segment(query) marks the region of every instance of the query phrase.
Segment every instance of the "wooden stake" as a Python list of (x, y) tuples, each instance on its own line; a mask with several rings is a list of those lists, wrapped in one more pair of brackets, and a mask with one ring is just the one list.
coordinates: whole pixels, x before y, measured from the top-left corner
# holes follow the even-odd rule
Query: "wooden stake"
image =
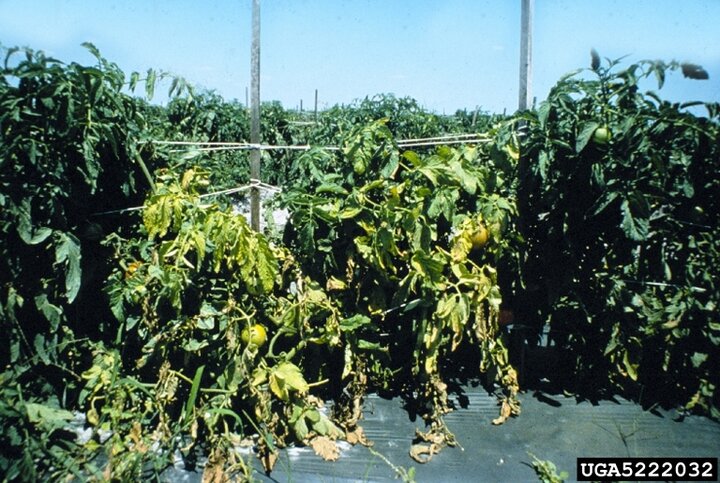
[(529, 108), (532, 97), (531, 91), (532, 83), (532, 23), (534, 8), (534, 0), (521, 0), (521, 34), (520, 59), (519, 105), (518, 105), (519, 110), (525, 110)]
[[(260, 0), (253, 0), (252, 15), (251, 72), (251, 129), (250, 138), (251, 144), (260, 145)], [(260, 195), (259, 188), (256, 186), (250, 190), (250, 210), (251, 228), (256, 231), (260, 232)], [(260, 180), (261, 166), (261, 152), (258, 148), (251, 150), (250, 157), (250, 176), (251, 180)]]

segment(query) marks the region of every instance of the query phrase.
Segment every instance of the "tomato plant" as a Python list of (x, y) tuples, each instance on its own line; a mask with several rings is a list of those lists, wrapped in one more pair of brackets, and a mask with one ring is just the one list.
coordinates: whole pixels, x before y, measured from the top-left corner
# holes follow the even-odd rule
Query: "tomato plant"
[(157, 74), (151, 69), (143, 80), (135, 73), (128, 80), (118, 66), (104, 58), (92, 44), (83, 44), (96, 61), (93, 65), (67, 64), (32, 49), (0, 48), (4, 58), (0, 78), (0, 232), (0, 326), (6, 336), (6, 350), (0, 351), (0, 361), (6, 369), (2, 375), (3, 422), (0, 432), (0, 468), (11, 479), (20, 476), (42, 479), (68, 473), (93, 473), (92, 465), (82, 457), (82, 448), (59, 426), (69, 423), (66, 408), (74, 405), (83, 382), (80, 374), (91, 359), (90, 345), (109, 336), (107, 305), (100, 289), (105, 274), (108, 251), (99, 243), (106, 232), (126, 228), (132, 221), (96, 217), (97, 212), (122, 208), (140, 201), (152, 182), (135, 140), (145, 126), (142, 101), (127, 94), (126, 88), (135, 89), (140, 82), (150, 95)]
[[(195, 448), (209, 442), (219, 449), (262, 428), (258, 451), (268, 470), (272, 468), (277, 449), (293, 441), (313, 444), (314, 438), (328, 438), (330, 444), (344, 433), (325, 415), (318, 411), (322, 401), (310, 393), (311, 388), (334, 376), (333, 368), (322, 362), (331, 358), (330, 351), (340, 344), (342, 319), (336, 306), (318, 286), (298, 271), (288, 250), (273, 245), (262, 235), (251, 230), (244, 217), (214, 203), (204, 203), (199, 196), (208, 186), (208, 173), (197, 167), (180, 174), (170, 171), (160, 172), (155, 191), (145, 203), (142, 230), (134, 239), (114, 239), (119, 264), (107, 283), (111, 307), (120, 324), (115, 342), (123, 345), (121, 364), (125, 377), (156, 388), (144, 405), (151, 411), (140, 429), (148, 438), (144, 444), (160, 443), (173, 449), (176, 436), (190, 432), (191, 438), (182, 450), (189, 458)], [(87, 399), (99, 413), (98, 426), (109, 420), (117, 435), (138, 430), (127, 422), (112, 419), (116, 411), (104, 395), (118, 387), (113, 382), (88, 384)], [(159, 389), (165, 387), (172, 393), (163, 396)]]
[[(384, 120), (353, 130), (334, 164), (341, 169), (311, 178), (314, 188), (290, 190), (284, 197), (293, 217), (285, 241), (309, 274), (337, 295), (342, 311), (356, 320), (347, 336), (343, 377), (360, 374), (368, 386), (389, 390), (407, 385), (420, 401), (419, 406), (430, 404), (423, 414), (430, 428), (420, 439), (427, 444), (414, 447), (413, 456), (422, 461), (446, 444), (455, 444), (453, 436), (443, 422), (442, 414), (448, 410), (442, 361), (450, 361), (454, 352), (462, 345), (476, 348), (481, 372), (493, 371), (502, 389), (500, 422), (519, 411), (517, 400), (517, 377), (497, 327), (501, 298), (495, 266), (514, 240), (507, 228), (514, 222), (515, 204), (509, 196), (513, 164), (503, 150), (470, 146), (459, 149), (441, 148), (427, 157), (411, 151), (400, 153)], [(487, 247), (482, 251), (473, 251), (473, 237), (485, 222), (489, 227), (484, 236)]]
[(524, 270), (528, 289), (524, 294), (525, 318), (542, 324), (549, 317), (552, 336), (561, 348), (567, 386), (596, 395), (621, 389), (649, 401), (685, 405), (717, 416), (718, 406), (717, 379), (718, 327), (713, 315), (718, 303), (716, 282), (709, 275), (718, 259), (717, 218), (720, 185), (716, 172), (720, 131), (717, 104), (706, 104), (707, 118), (689, 113), (687, 109), (698, 105), (665, 102), (654, 91), (641, 92), (641, 82), (654, 77), (661, 88), (667, 74), (682, 67), (679, 63), (643, 62), (620, 69), (617, 62), (594, 63), (588, 78), (570, 75), (561, 80), (537, 110), (524, 116), (528, 120), (519, 190), (523, 232), (530, 248)]

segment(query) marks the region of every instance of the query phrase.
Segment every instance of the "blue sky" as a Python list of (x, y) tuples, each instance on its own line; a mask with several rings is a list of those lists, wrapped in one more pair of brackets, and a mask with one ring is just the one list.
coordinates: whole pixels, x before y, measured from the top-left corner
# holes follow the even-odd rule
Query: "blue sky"
[[(285, 107), (312, 107), (314, 92), (318, 88), (321, 108), (380, 93), (415, 97), (424, 107), (448, 114), (459, 108), (514, 112), (518, 99), (520, 0), (261, 0), (261, 99), (281, 101)], [(154, 68), (171, 71), (228, 99), (236, 98), (243, 102), (250, 77), (251, 0), (0, 0), (0, 42), (5, 46), (30, 46), (68, 62), (92, 63), (92, 57), (79, 46), (84, 40), (94, 43), (106, 58), (117, 63), (126, 73)], [(720, 101), (720, 0), (535, 0), (532, 92), (540, 102), (563, 73), (589, 65), (589, 50), (594, 47), (603, 57), (618, 58), (628, 54), (627, 62), (643, 59), (681, 60), (703, 65), (710, 75), (710, 81), (687, 80), (678, 72), (671, 75), (660, 95), (671, 100)]]

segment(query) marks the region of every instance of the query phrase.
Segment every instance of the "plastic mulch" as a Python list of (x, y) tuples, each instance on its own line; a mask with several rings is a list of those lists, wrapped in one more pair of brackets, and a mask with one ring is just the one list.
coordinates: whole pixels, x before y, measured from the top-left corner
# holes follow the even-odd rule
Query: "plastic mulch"
[[(353, 447), (343, 443), (340, 458), (334, 462), (323, 461), (311, 448), (291, 448), (283, 450), (274, 470), (269, 477), (263, 473), (258, 462), (254, 463), (258, 470), (254, 476), (258, 481), (301, 482), (399, 481), (392, 465), (405, 468), (415, 467), (415, 481), (510, 482), (539, 481), (530, 464), (534, 455), (541, 460), (553, 461), (559, 471), (567, 471), (569, 481), (576, 480), (576, 457), (720, 457), (720, 424), (704, 417), (682, 415), (675, 411), (647, 410), (635, 403), (622, 399), (604, 400), (593, 403), (566, 396), (546, 394), (538, 391), (521, 394), (522, 414), (500, 426), (493, 426), (491, 422), (498, 414), (496, 399), (481, 386), (469, 385), (462, 386), (452, 396), (456, 409), (444, 418), (462, 447), (446, 448), (426, 464), (420, 464), (409, 458), (409, 451), (416, 428), (424, 430), (424, 422), (418, 418), (413, 421), (401, 398), (387, 399), (371, 394), (366, 398), (364, 419), (361, 423), (369, 440), (374, 443), (373, 451), (360, 445)], [(201, 469), (196, 473), (185, 472), (180, 464), (164, 473), (168, 481), (202, 481)], [(372, 452), (382, 455), (390, 464)]]

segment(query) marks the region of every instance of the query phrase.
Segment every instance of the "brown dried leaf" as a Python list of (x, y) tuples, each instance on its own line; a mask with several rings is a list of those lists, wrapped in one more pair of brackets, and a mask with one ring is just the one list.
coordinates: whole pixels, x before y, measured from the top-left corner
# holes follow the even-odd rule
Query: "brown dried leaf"
[(367, 447), (370, 447), (374, 444), (368, 440), (366, 436), (362, 427), (358, 426), (352, 431), (346, 431), (346, 441), (352, 445), (360, 444)]
[(260, 458), (262, 464), (265, 470), (268, 474), (272, 471), (277, 461), (278, 457), (277, 453), (268, 451), (267, 453), (263, 454)]
[(512, 407), (507, 400), (503, 400), (501, 404), (500, 414), (498, 418), (494, 419), (492, 422), (493, 425), (498, 425), (502, 424), (511, 416), (512, 412)]
[(420, 431), (421, 430), (416, 429), (416, 441), (430, 442), (434, 446), (439, 449), (445, 444), (446, 440), (446, 436), (441, 431), (431, 430), (425, 433)]
[(325, 436), (317, 436), (311, 440), (310, 444), (315, 452), (326, 461), (335, 461), (339, 459), (340, 451), (336, 443), (336, 442)]
[(419, 443), (417, 444), (413, 444), (409, 452), (411, 458), (412, 458), (419, 463), (424, 464), (430, 461), (435, 454), (439, 453), (440, 449), (436, 444), (425, 444)]
[(225, 483), (231, 480), (230, 479), (224, 470), (225, 460), (225, 454), (217, 447), (210, 456), (203, 472), (202, 479), (202, 483)]
[(134, 442), (134, 450), (142, 454), (146, 454), (149, 448), (145, 443), (142, 438), (142, 427), (140, 423), (136, 421), (133, 425), (129, 434), (130, 439)]
[(224, 472), (222, 466), (216, 465), (207, 465), (203, 472), (202, 479), (202, 483), (225, 483), (231, 480), (229, 478)]

